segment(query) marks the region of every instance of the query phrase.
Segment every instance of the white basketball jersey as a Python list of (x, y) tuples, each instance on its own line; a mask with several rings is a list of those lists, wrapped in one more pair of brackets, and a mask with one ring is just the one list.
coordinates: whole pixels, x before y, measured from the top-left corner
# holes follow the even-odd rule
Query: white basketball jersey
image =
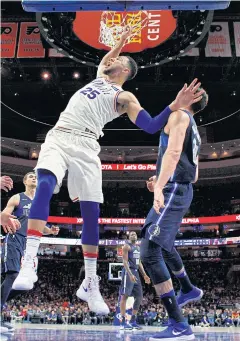
[(102, 130), (106, 124), (119, 116), (117, 109), (117, 100), (119, 93), (123, 91), (121, 87), (115, 83), (110, 82), (104, 78), (98, 78), (79, 90), (72, 96), (65, 110), (61, 114), (56, 126), (62, 126), (67, 128), (83, 130), (83, 128), (87, 128), (97, 134), (98, 136), (103, 135)]

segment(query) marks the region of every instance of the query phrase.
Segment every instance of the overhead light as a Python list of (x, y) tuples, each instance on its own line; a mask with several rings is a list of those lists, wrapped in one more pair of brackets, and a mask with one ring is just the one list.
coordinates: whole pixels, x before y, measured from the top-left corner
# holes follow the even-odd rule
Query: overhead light
[(74, 80), (75, 79), (79, 79), (80, 77), (80, 73), (78, 72), (74, 72), (73, 75)]
[(190, 45), (194, 45), (195, 43), (196, 42), (192, 41), (191, 40)]
[(236, 91), (233, 91), (231, 95), (234, 96), (236, 96)]
[(197, 35), (201, 35), (202, 33), (202, 31), (198, 31), (197, 34)]
[(43, 80), (47, 80), (50, 79), (51, 76), (49, 72), (48, 71), (44, 71), (41, 75), (41, 76)]

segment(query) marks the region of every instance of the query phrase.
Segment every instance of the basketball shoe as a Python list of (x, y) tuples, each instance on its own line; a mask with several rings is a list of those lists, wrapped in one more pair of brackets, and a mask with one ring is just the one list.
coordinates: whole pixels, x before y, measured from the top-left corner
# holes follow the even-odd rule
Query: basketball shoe
[(193, 287), (193, 288), (190, 292), (185, 294), (181, 291), (177, 297), (177, 302), (180, 308), (181, 308), (187, 304), (191, 302), (195, 302), (200, 300), (203, 296), (203, 291), (200, 289), (196, 287)]
[(120, 330), (133, 330), (133, 327), (131, 323), (127, 321), (123, 320), (125, 321), (121, 322), (120, 326)]
[(36, 273), (37, 265), (37, 257), (33, 257), (35, 258), (33, 260), (30, 256), (29, 259), (23, 258), (22, 262), (22, 266), (20, 270), (19, 274), (15, 280), (12, 287), (13, 290), (29, 290), (33, 289), (34, 284), (38, 279), (38, 277)]
[(195, 340), (195, 337), (190, 326), (187, 323), (183, 322), (182, 323), (178, 323), (172, 324), (166, 329), (161, 332), (160, 332), (149, 338), (149, 341), (188, 341)]
[(95, 275), (96, 276), (89, 277), (84, 279), (81, 285), (76, 294), (80, 299), (88, 303), (88, 304), (90, 311), (94, 312), (97, 314), (106, 315), (110, 312), (108, 307), (106, 303), (104, 301), (100, 293), (99, 288), (99, 282), (101, 278), (99, 276)]

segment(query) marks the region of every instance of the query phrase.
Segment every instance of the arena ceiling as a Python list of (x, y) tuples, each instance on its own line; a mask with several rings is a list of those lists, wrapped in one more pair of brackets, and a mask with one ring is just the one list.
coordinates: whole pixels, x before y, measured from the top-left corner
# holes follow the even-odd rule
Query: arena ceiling
[[(196, 118), (199, 125), (205, 124), (222, 118), (233, 113), (240, 108), (240, 60), (236, 56), (234, 47), (232, 51), (232, 57), (220, 58), (206, 58), (204, 54), (206, 39), (200, 45), (200, 55), (196, 57), (183, 57), (170, 63), (146, 69), (141, 69), (136, 79), (126, 84), (126, 89), (132, 91), (140, 100), (143, 106), (153, 114), (156, 114), (172, 101), (184, 82), (188, 82), (198, 76), (209, 94), (210, 102), (206, 110)], [(34, 119), (53, 125), (56, 121), (60, 113), (65, 107), (71, 95), (78, 89), (94, 78), (96, 74), (96, 68), (77, 63), (67, 58), (52, 58), (47, 57), (40, 59), (21, 58), (6, 59), (2, 60), (1, 74), (2, 78), (2, 100), (6, 105), (20, 113)], [(132, 130), (136, 128), (126, 117), (122, 117), (106, 126), (105, 135), (100, 141), (101, 145), (139, 145), (156, 146), (158, 142), (158, 135), (150, 136), (139, 130)], [(18, 115), (8, 108), (2, 105), (2, 135), (30, 141), (42, 141), (46, 132), (51, 127), (30, 121)], [(236, 115), (224, 121), (209, 126), (207, 131), (208, 141), (224, 141), (239, 138), (240, 115)], [(2, 2), (2, 22), (22, 22), (35, 21), (35, 14), (22, 11), (20, 2)], [(216, 11), (214, 15), (214, 21), (229, 22), (231, 46), (234, 46), (233, 21), (240, 21), (239, 2), (233, 1), (228, 9), (223, 11)], [(45, 80), (41, 78), (43, 72), (49, 72), (50, 79)], [(74, 73), (79, 76), (74, 78)]]

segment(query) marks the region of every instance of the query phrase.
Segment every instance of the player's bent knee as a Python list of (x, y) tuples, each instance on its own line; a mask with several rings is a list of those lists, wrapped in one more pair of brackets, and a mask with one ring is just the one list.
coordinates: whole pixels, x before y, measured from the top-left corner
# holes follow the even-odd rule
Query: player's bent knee
[(54, 191), (54, 189), (57, 183), (57, 179), (55, 175), (51, 172), (47, 170), (43, 169), (39, 169), (37, 172), (38, 176), (38, 184), (33, 202), (30, 210), (29, 219), (34, 219), (46, 221), (49, 215), (49, 203)]

